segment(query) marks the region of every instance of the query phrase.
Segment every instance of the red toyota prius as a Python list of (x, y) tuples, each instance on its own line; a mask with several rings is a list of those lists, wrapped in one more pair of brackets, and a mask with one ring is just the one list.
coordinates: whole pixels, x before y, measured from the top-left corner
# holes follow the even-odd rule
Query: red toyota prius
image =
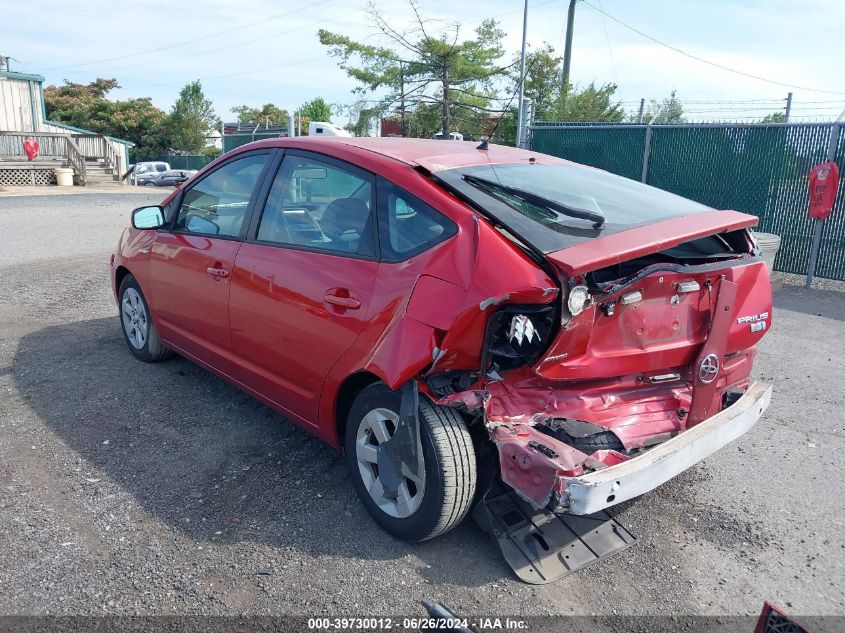
[(432, 538), (456, 526), (495, 486), (538, 512), (588, 516), (655, 488), (750, 430), (769, 403), (771, 387), (750, 379), (756, 344), (772, 324), (769, 276), (751, 231), (757, 217), (712, 208), (607, 172), (530, 151), (466, 142), (382, 138), (295, 139), (256, 142), (221, 156), (158, 205), (136, 209), (112, 259), (113, 284), (127, 347), (140, 361), (158, 362), (176, 352), (237, 386), (344, 452), (359, 497), (376, 522), (391, 534), (412, 542)]

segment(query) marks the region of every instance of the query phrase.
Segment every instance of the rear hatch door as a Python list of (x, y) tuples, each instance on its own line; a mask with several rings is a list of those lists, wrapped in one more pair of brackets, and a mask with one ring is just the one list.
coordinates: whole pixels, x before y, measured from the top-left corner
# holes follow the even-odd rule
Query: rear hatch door
[[(568, 314), (566, 292), (563, 297), (563, 325), (555, 340), (535, 368), (539, 374), (550, 379), (579, 380), (656, 372), (689, 365), (707, 338), (713, 319), (719, 285), (723, 279), (737, 283), (737, 298), (730, 308), (733, 318), (725, 352), (729, 354), (752, 347), (771, 325), (771, 295), (768, 272), (764, 263), (745, 245), (745, 229), (757, 223), (756, 217), (731, 211), (713, 211), (664, 221), (599, 238), (548, 254), (547, 258), (560, 272), (562, 286), (586, 285), (590, 291), (590, 301), (583, 311), (573, 316)], [(707, 239), (736, 244), (735, 252), (701, 253)]]

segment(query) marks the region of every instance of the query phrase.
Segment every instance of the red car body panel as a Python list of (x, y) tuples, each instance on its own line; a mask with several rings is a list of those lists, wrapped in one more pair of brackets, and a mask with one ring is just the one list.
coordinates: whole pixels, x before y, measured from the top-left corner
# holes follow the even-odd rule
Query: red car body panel
[[(243, 245), (238, 253), (231, 278), (229, 311), (231, 322), (231, 337), (234, 354), (234, 376), (241, 382), (252, 386), (281, 409), (313, 426), (318, 420), (319, 401), (325, 380), (331, 369), (353, 344), (364, 326), (371, 303), (378, 266), (377, 262), (250, 243)], [(346, 307), (329, 302), (340, 295), (357, 302), (357, 307)]]
[[(228, 375), (232, 375), (233, 359), (229, 318), (230, 283), (227, 279), (209, 273), (210, 268), (231, 271), (241, 243), (236, 241), (203, 237), (194, 235), (160, 233), (150, 249), (147, 274), (156, 279), (156, 290), (150, 300), (162, 340), (166, 340), (194, 358)], [(179, 265), (171, 264), (178, 259)]]
[[(326, 154), (379, 175), (431, 205), (457, 225), (456, 235), (400, 263), (358, 259), (255, 243), (131, 229), (124, 232), (113, 262), (115, 293), (120, 271), (130, 271), (144, 290), (163, 342), (301, 423), (330, 444), (339, 448), (338, 395), (346, 382), (370, 374), (395, 389), (413, 379), (430, 399), (481, 415), (499, 452), (503, 480), (539, 506), (565, 491), (567, 478), (593, 467), (606, 467), (629, 458), (612, 449), (588, 455), (540, 431), (536, 425), (555, 418), (574, 418), (611, 430), (627, 449), (639, 449), (676, 435), (721, 408), (724, 393), (748, 386), (755, 347), (771, 322), (771, 296), (765, 264), (749, 253), (729, 263), (680, 271), (657, 271), (619, 287), (564, 322), (544, 353), (534, 362), (493, 377), (481, 376), (469, 389), (443, 397), (434, 394), (424, 379), (443, 372), (479, 371), (489, 315), (505, 304), (560, 304), (568, 280), (578, 281), (589, 271), (651, 254), (695, 238), (753, 227), (757, 218), (732, 211), (713, 211), (669, 219), (592, 239), (546, 255), (543, 267), (476, 211), (427, 177), (427, 172), (488, 163), (561, 163), (561, 159), (492, 144), (485, 152), (468, 143), (398, 139), (294, 139), (264, 141), (239, 148), (206, 167), (182, 188), (233, 156), (258, 148), (293, 148)], [(717, 380), (698, 390), (693, 362), (704, 354), (717, 353), (724, 361)], [(754, 331), (736, 317), (755, 315), (766, 328)], [(639, 290), (644, 299), (629, 306), (619, 303), (621, 296)], [(697, 281), (702, 292), (678, 293), (678, 283)], [(540, 441), (552, 448), (556, 458), (538, 452), (530, 443)], [(671, 383), (648, 382), (662, 374), (678, 374)], [(218, 266), (231, 271), (227, 278), (208, 273)], [(610, 317), (600, 307), (609, 301), (617, 307)]]

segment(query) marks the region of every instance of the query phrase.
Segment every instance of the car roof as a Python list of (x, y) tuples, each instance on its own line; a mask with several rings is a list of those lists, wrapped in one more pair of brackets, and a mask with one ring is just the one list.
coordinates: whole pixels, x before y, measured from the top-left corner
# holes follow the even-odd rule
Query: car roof
[(460, 141), (387, 137), (296, 137), (264, 140), (241, 147), (275, 147), (298, 148), (330, 153), (328, 144), (334, 145), (336, 150), (342, 149), (336, 145), (343, 145), (344, 154), (356, 155), (363, 159), (374, 153), (414, 167), (421, 167), (430, 172), (484, 164), (520, 163), (529, 161), (546, 163), (569, 162), (562, 159), (522, 149), (490, 143), (487, 150), (478, 149), (479, 141)]

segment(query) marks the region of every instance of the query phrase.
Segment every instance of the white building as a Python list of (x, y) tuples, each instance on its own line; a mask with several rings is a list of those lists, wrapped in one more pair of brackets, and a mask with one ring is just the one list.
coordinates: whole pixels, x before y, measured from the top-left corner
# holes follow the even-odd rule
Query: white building
[[(39, 156), (54, 161), (63, 161), (75, 170), (78, 181), (87, 180), (86, 175), (93, 179), (107, 172), (111, 175), (122, 175), (129, 168), (128, 150), (134, 143), (47, 120), (43, 91), (44, 76), (8, 71), (0, 71), (0, 171), (5, 173), (6, 184), (30, 184), (9, 181), (13, 169), (17, 171), (13, 175), (19, 179), (21, 169), (25, 167), (31, 172), (36, 165), (13, 165), (26, 160), (22, 148), (23, 140), (28, 136), (35, 136), (40, 145)], [(5, 182), (0, 172), (0, 185)], [(69, 147), (68, 138), (73, 142)], [(88, 170), (80, 161), (87, 164)]]

